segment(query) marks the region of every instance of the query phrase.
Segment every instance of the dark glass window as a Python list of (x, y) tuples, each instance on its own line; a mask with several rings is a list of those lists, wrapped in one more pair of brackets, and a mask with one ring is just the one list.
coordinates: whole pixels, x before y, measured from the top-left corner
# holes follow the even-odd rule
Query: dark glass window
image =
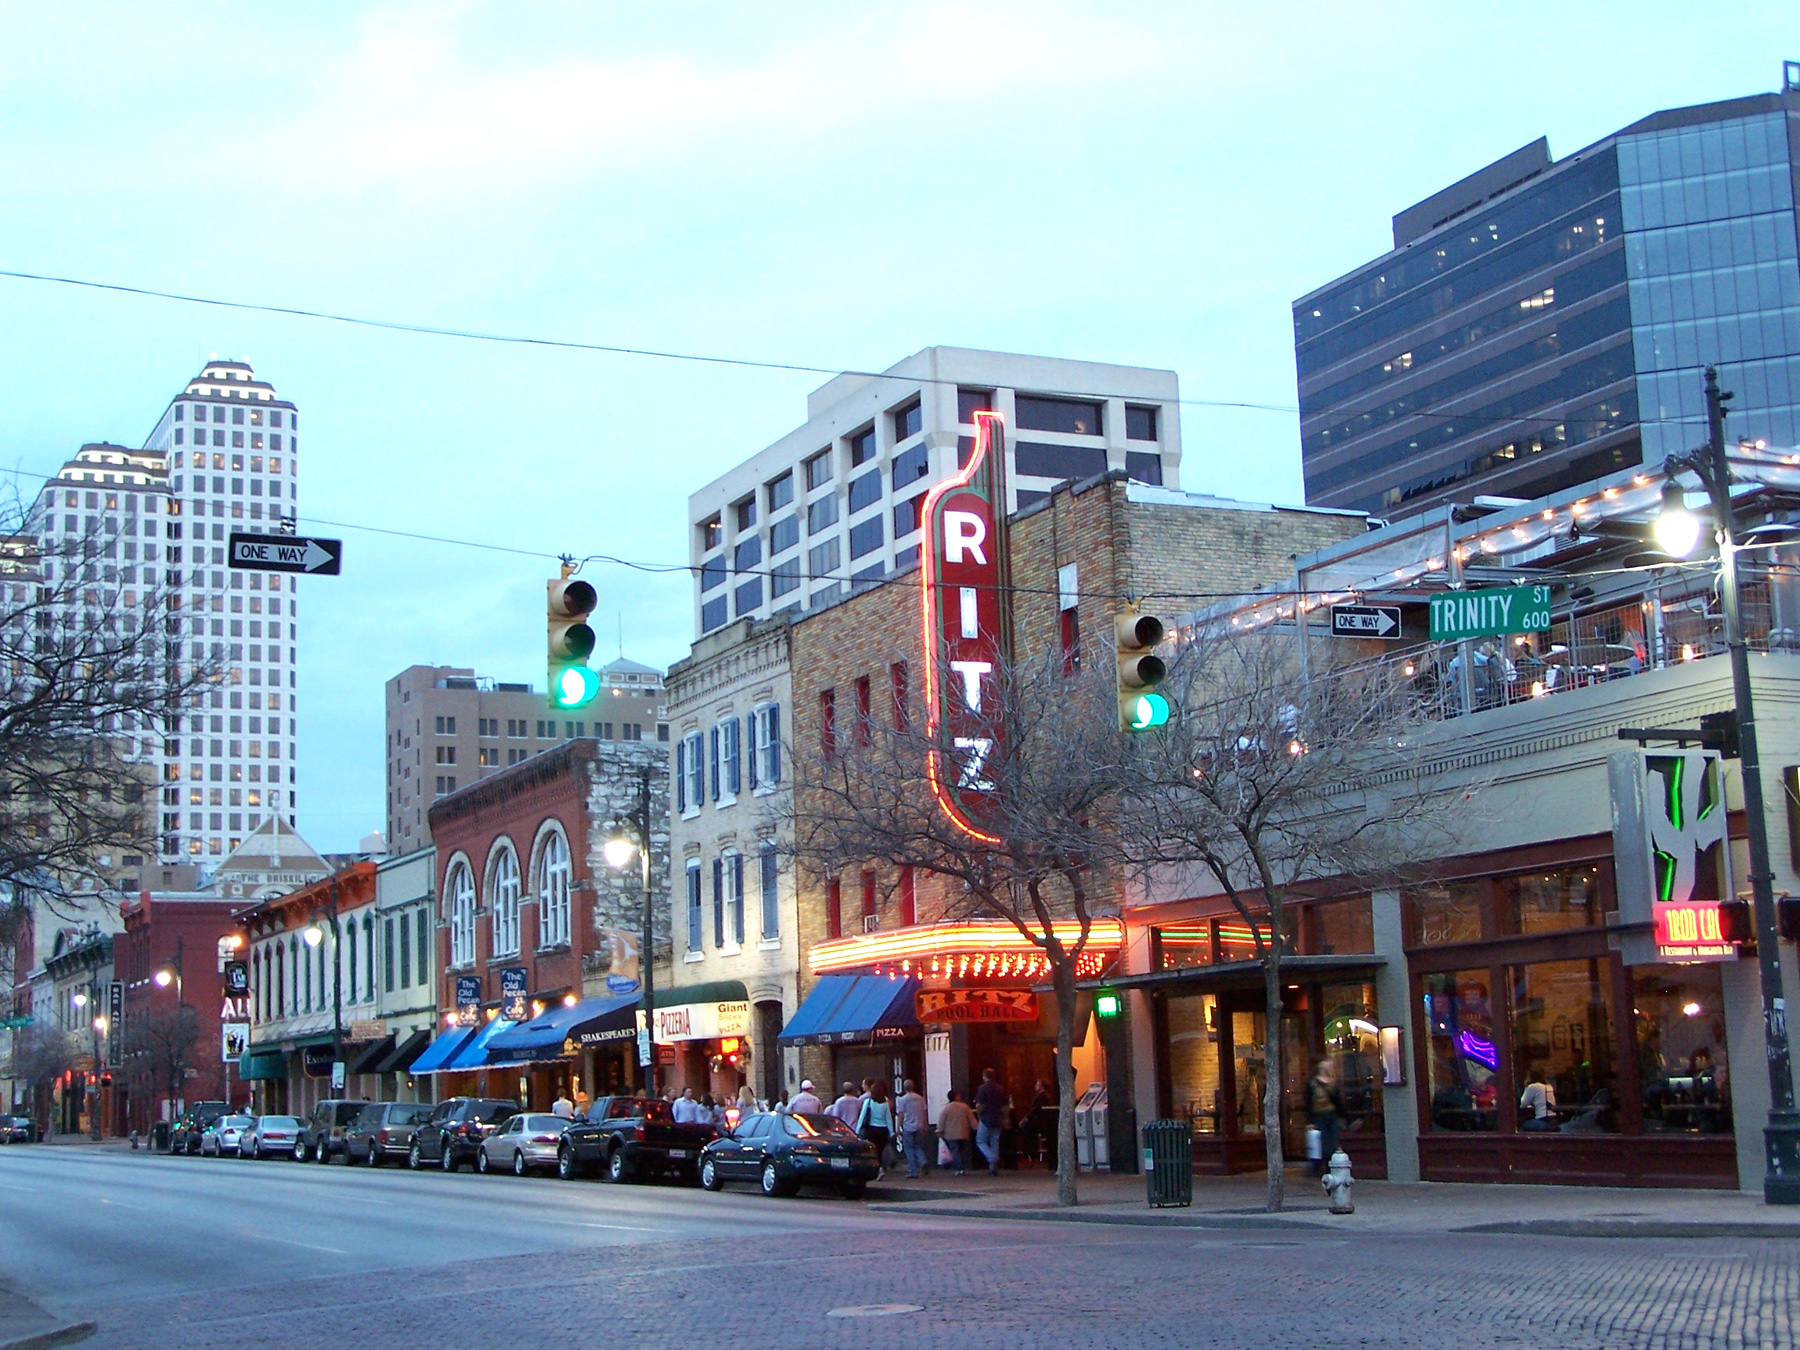
[(918, 529), (921, 523), (921, 514), (924, 496), (918, 495), (896, 504), (893, 510), (894, 537), (898, 539)]
[(733, 553), (733, 562), (734, 570), (741, 572), (754, 568), (761, 562), (761, 541), (755, 535), (740, 541), (735, 546)]
[(770, 525), (769, 542), (771, 555), (778, 555), (797, 544), (799, 537), (799, 525), (797, 515), (788, 515)]
[(851, 467), (856, 467), (872, 459), (876, 452), (876, 443), (875, 430), (872, 426), (847, 438), (850, 452)]
[(1713, 964), (1640, 966), (1631, 970), (1632, 1007), (1643, 1107), (1643, 1127), (1646, 1133), (1729, 1134), (1733, 1131), (1720, 966)]
[(880, 547), (884, 541), (883, 519), (879, 514), (852, 527), (850, 531), (850, 558), (855, 559), (861, 557)]
[(853, 515), (880, 500), (882, 488), (880, 470), (874, 470), (850, 481), (848, 491), (848, 510)]
[(1459, 881), (1413, 891), (1406, 896), (1411, 917), (1408, 946), (1420, 947), (1479, 941), (1482, 936), (1480, 893), (1482, 883), (1475, 881)]
[(1098, 446), (1070, 446), (1020, 441), (1015, 444), (1014, 464), (1017, 473), (1022, 476), (1080, 480), (1105, 472), (1107, 467), (1106, 449)]
[(718, 547), (722, 540), (722, 528), (720, 518), (715, 516), (699, 526), (703, 551)]
[(1127, 451), (1126, 456), (1126, 468), (1128, 477), (1141, 483), (1160, 486), (1163, 482), (1162, 461), (1160, 454), (1148, 452), (1137, 452)]
[(834, 537), (808, 549), (808, 570), (811, 577), (816, 580), (824, 579), (834, 574), (841, 564), (839, 537)]
[(919, 432), (922, 428), (922, 411), (920, 402), (916, 400), (893, 413), (893, 440), (898, 443)]
[(1156, 407), (1135, 406), (1127, 405), (1126, 410), (1126, 435), (1128, 440), (1149, 441), (1157, 441), (1158, 421), (1158, 411)]
[(1427, 1044), (1427, 1086), (1433, 1131), (1491, 1132), (1497, 1129), (1501, 1081), (1499, 1055), (1495, 1034), (1496, 1013), (1489, 969), (1481, 968), (1424, 975), (1421, 980)]
[(808, 490), (816, 489), (833, 478), (833, 470), (830, 450), (824, 450), (805, 461), (806, 481)]
[(797, 556), (775, 565), (771, 570), (771, 596), (777, 598), (798, 588), (800, 560)]
[(928, 448), (922, 444), (910, 448), (895, 455), (891, 468), (891, 480), (895, 491), (927, 475), (929, 471)]
[(760, 577), (742, 583), (736, 587), (734, 597), (736, 614), (741, 617), (756, 610), (762, 604), (762, 581)]
[(704, 561), (701, 568), (701, 586), (703, 591), (709, 591), (722, 584), (725, 579), (725, 561), (722, 555)]
[(790, 503), (794, 496), (794, 480), (791, 470), (767, 484), (767, 511), (772, 514)]
[(723, 625), (727, 618), (725, 596), (720, 596), (705, 603), (702, 608), (702, 630), (707, 633)]
[(818, 533), (827, 528), (836, 524), (838, 517), (837, 496), (833, 493), (812, 502), (807, 509), (809, 535)]
[(958, 388), (958, 422), (963, 425), (973, 425), (975, 411), (992, 410), (992, 391)]
[(1021, 429), (1084, 435), (1101, 435), (1101, 404), (1094, 402), (1024, 395), (1015, 397), (1015, 424)]
[(753, 496), (736, 503), (734, 507), (737, 530), (741, 532), (749, 529), (755, 525), (757, 518), (756, 500)]

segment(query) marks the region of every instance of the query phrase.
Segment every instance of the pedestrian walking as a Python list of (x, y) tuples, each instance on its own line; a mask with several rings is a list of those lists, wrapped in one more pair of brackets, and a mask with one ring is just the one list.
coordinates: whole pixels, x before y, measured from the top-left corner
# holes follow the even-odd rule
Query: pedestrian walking
[(570, 1100), (565, 1092), (559, 1092), (558, 1096), (553, 1105), (551, 1113), (561, 1118), (573, 1120), (574, 1116), (574, 1102)]
[(672, 1106), (672, 1115), (675, 1123), (680, 1124), (707, 1123), (710, 1119), (710, 1112), (695, 1097), (693, 1088), (684, 1088)]
[(851, 1129), (855, 1130), (862, 1107), (862, 1098), (858, 1095), (854, 1083), (844, 1082), (838, 1099), (827, 1109), (827, 1113), (835, 1116)]
[(1306, 1098), (1309, 1126), (1318, 1132), (1318, 1155), (1311, 1160), (1311, 1173), (1316, 1176), (1328, 1169), (1331, 1156), (1337, 1150), (1341, 1109), (1341, 1099), (1337, 1082), (1335, 1062), (1328, 1058), (1321, 1058), (1315, 1064), (1312, 1076), (1308, 1081)]
[(1005, 1089), (999, 1084), (995, 1070), (990, 1067), (983, 1070), (982, 1081), (975, 1094), (974, 1107), (977, 1118), (976, 1146), (986, 1161), (991, 1175), (997, 1176), (1001, 1152), (1001, 1138), (1005, 1115), (1010, 1099)]
[(823, 1113), (823, 1105), (820, 1098), (816, 1095), (813, 1080), (806, 1079), (801, 1082), (801, 1090), (789, 1104), (790, 1113), (815, 1115)]
[(976, 1129), (976, 1118), (969, 1105), (961, 1100), (956, 1089), (952, 1088), (947, 1091), (945, 1105), (940, 1112), (938, 1124), (940, 1139), (949, 1148), (951, 1163), (956, 1176), (964, 1176), (970, 1162), (969, 1154), (970, 1142)]
[(903, 1093), (895, 1104), (902, 1151), (909, 1178), (918, 1179), (928, 1164), (925, 1143), (927, 1124), (927, 1102), (916, 1090), (914, 1079), (905, 1079), (903, 1085)]
[(770, 1105), (771, 1111), (776, 1114), (790, 1114), (793, 1109), (789, 1101), (789, 1095), (786, 1089), (781, 1089)]
[(744, 1085), (739, 1088), (737, 1103), (740, 1118), (757, 1114), (761, 1108), (755, 1095), (748, 1085)]
[(894, 1116), (885, 1085), (877, 1079), (870, 1084), (870, 1096), (861, 1103), (854, 1129), (861, 1137), (876, 1145), (878, 1164), (885, 1165), (887, 1147), (894, 1132)]

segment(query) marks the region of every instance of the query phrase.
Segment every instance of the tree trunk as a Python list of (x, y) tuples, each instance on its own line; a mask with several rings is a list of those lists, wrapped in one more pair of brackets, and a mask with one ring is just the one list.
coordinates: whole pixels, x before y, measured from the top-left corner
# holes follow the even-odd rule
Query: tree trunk
[(1077, 1193), (1078, 1162), (1075, 1125), (1076, 1081), (1072, 1060), (1073, 1042), (1076, 1017), (1076, 998), (1074, 960), (1066, 954), (1053, 967), (1053, 985), (1058, 1002), (1056, 1069), (1059, 1101), (1057, 1163), (1057, 1203), (1061, 1206), (1075, 1206), (1078, 1202)]
[(1266, 1211), (1277, 1212), (1284, 1208), (1285, 1167), (1282, 1113), (1282, 994), (1279, 963), (1280, 949), (1278, 936), (1272, 935), (1272, 942), (1264, 957), (1265, 1013), (1265, 1072), (1263, 1120), (1267, 1174)]

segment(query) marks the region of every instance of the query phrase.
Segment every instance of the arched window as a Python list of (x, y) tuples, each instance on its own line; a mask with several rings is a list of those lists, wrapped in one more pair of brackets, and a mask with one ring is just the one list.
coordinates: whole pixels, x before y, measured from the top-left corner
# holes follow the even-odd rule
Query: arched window
[(311, 1013), (314, 1006), (314, 962), (313, 957), (315, 949), (307, 947), (303, 945), (301, 951), (305, 967), (305, 996), (304, 1011)]
[(286, 962), (281, 949), (281, 945), (278, 941), (267, 950), (266, 971), (271, 964), (274, 969), (273, 1009), (275, 1017), (285, 1016), (287, 1010), (286, 991), (287, 987), (286, 974)]
[(343, 953), (334, 953), (337, 961), (341, 964), (347, 964), (348, 975), (347, 982), (347, 1002), (356, 1003), (358, 996), (357, 926), (353, 918), (348, 924), (348, 959), (345, 963)]
[(492, 953), (495, 957), (517, 955), (520, 949), (520, 875), (516, 854), (510, 844), (502, 844), (493, 861), (488, 884), (488, 893), (492, 917)]
[(263, 1020), (264, 1012), (264, 989), (262, 953), (259, 949), (254, 952), (251, 966), (253, 985), (253, 1010), (257, 1021)]
[(472, 878), (466, 863), (458, 862), (452, 870), (446, 886), (446, 919), (450, 932), (451, 962), (454, 967), (473, 964), (475, 952), (475, 899)]
[(570, 888), (571, 872), (568, 845), (559, 829), (546, 836), (540, 855), (537, 882), (540, 947), (567, 945), (571, 941), (570, 924)]
[(365, 959), (365, 999), (373, 1001), (377, 991), (376, 964), (376, 945), (374, 939), (374, 927), (372, 915), (365, 914), (363, 921), (363, 932)]

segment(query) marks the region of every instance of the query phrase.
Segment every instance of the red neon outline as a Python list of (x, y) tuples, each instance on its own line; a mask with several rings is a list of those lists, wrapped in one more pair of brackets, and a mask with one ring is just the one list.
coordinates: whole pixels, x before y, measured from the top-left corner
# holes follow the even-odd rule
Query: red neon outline
[[(938, 610), (937, 579), (937, 523), (933, 513), (942, 496), (971, 484), (993, 446), (995, 429), (1002, 425), (998, 414), (988, 411), (975, 411), (976, 443), (967, 465), (956, 477), (942, 481), (926, 493), (921, 514), (929, 529), (922, 564), (922, 619), (928, 740), (936, 740), (940, 724), (938, 691), (939, 625), (933, 622)], [(934, 796), (953, 825), (974, 839), (997, 846), (1001, 838), (985, 832), (968, 819), (945, 787), (940, 770), (938, 750), (934, 747), (926, 752), (926, 775)], [(989, 503), (997, 525), (1004, 511), (1004, 502)]]

